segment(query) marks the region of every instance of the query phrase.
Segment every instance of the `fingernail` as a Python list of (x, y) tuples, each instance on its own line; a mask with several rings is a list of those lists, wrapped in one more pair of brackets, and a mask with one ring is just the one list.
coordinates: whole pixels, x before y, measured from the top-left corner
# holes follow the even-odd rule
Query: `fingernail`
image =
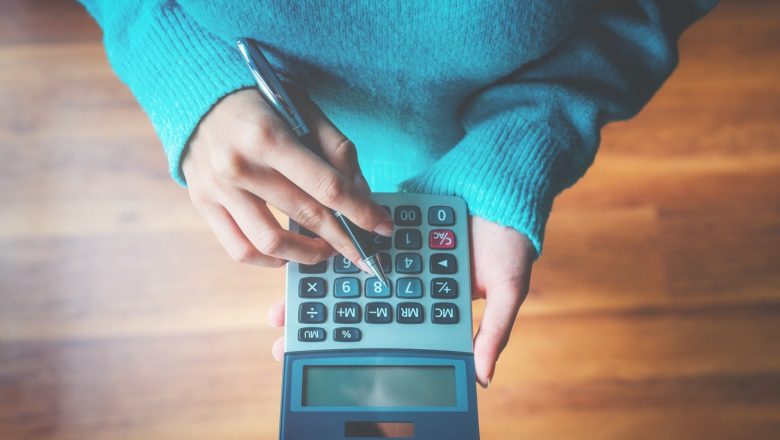
[(364, 261), (360, 260), (359, 262), (358, 260), (357, 266), (366, 273), (371, 274), (372, 274), (371, 270), (366, 264)]
[(394, 227), (392, 222), (382, 222), (375, 228), (373, 232), (377, 233), (384, 236), (388, 237), (392, 236), (393, 231)]
[(353, 179), (353, 183), (362, 191), (368, 195), (371, 195), (371, 191), (369, 186), (365, 178), (362, 173), (358, 172), (358, 173)]

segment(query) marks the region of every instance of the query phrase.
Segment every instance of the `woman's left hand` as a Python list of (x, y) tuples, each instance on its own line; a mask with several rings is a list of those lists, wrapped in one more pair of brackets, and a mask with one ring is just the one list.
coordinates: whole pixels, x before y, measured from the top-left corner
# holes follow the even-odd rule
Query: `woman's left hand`
[[(528, 292), (531, 269), (535, 254), (534, 246), (526, 236), (511, 228), (505, 227), (478, 217), (470, 217), (472, 268), (472, 295), (475, 300), (481, 298), (486, 300), (484, 311), (477, 333), (474, 338), (474, 352), (477, 380), (484, 388), (489, 385), (494, 374), (497, 360), (509, 339), (518, 310)], [(272, 306), (268, 315), (268, 322), (275, 327), (284, 326), (284, 302), (280, 301)], [(281, 360), (283, 356), (283, 338), (278, 338), (273, 346), (272, 353), (275, 359)]]

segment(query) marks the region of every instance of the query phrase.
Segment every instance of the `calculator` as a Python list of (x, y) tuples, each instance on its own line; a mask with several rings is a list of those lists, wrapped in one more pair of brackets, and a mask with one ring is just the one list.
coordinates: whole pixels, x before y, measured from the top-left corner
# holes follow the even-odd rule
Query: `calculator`
[[(362, 272), (346, 258), (338, 255), (313, 265), (293, 263), (287, 264), (285, 348), (280, 433), (281, 439), (366, 439), (387, 438), (420, 439), (479, 439), (472, 334), (470, 261), (467, 206), (460, 197), (401, 193), (374, 193), (372, 198), (392, 215), (395, 225), (393, 238), (374, 236), (383, 268), (390, 282), (388, 288), (376, 277)], [(294, 232), (312, 234), (291, 221), (290, 228)]]

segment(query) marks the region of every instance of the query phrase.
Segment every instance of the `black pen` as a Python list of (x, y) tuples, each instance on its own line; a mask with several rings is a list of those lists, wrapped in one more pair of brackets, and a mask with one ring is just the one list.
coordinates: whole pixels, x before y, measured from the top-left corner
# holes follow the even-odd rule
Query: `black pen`
[[(261, 95), (283, 120), (287, 122), (295, 135), (305, 146), (317, 154), (321, 155), (319, 149), (310, 144), (313, 140), (309, 137), (310, 129), (290, 98), (273, 69), (253, 40), (241, 37), (236, 44), (255, 80)], [(389, 288), (389, 283), (381, 265), (379, 254), (374, 243), (373, 234), (363, 230), (355, 225), (338, 211), (333, 211), (333, 215), (340, 223), (364, 262), (385, 286)]]

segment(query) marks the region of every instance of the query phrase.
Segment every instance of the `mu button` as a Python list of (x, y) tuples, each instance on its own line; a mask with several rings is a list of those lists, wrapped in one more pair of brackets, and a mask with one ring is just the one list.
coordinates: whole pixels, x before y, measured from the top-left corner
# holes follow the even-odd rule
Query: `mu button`
[(304, 342), (314, 342), (323, 341), (325, 338), (325, 330), (321, 328), (317, 327), (303, 327), (298, 330), (298, 340)]

